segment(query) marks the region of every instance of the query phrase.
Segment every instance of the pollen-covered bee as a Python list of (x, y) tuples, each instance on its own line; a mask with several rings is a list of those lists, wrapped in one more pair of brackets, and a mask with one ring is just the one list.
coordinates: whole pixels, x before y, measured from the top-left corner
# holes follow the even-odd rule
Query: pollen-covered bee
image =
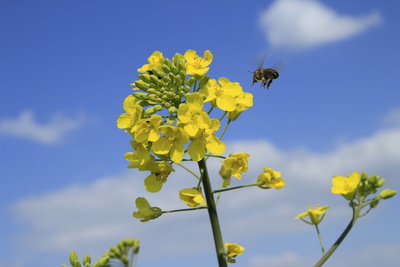
[(265, 59), (265, 55), (258, 69), (250, 73), (253, 73), (253, 81), (252, 85), (257, 82), (261, 81), (261, 86), (268, 89), (274, 79), (277, 79), (279, 76), (278, 70), (279, 68), (278, 64), (275, 64), (273, 68), (262, 68)]

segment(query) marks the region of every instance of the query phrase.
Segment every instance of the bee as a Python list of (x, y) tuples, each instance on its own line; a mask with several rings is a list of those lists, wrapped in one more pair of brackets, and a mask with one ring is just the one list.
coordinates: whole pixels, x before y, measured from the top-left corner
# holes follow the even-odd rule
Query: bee
[(276, 63), (273, 68), (262, 68), (265, 58), (265, 54), (264, 57), (258, 69), (253, 72), (249, 71), (249, 72), (253, 73), (253, 80), (252, 85), (257, 82), (261, 81), (261, 86), (268, 89), (274, 79), (277, 79), (279, 76), (278, 70), (279, 68)]

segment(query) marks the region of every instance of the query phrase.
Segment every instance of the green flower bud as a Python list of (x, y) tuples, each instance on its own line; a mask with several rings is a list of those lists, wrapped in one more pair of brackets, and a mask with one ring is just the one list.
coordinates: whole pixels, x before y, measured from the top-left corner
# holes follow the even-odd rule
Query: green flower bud
[(182, 63), (184, 62), (184, 58), (183, 55), (182, 55), (178, 53), (177, 53), (173, 56), (172, 61), (173, 65), (178, 66), (179, 66), (180, 63), (182, 62)]
[(176, 120), (175, 116), (170, 115), (170, 117), (169, 115), (166, 121), (167, 124), (169, 125), (173, 125), (175, 122), (175, 118)]
[(394, 194), (395, 196), (397, 192), (396, 190), (386, 189), (382, 191), (381, 191), (379, 195), (377, 196), (381, 199), (388, 199), (394, 196)]
[(377, 186), (378, 188), (384, 185), (385, 181), (385, 179), (383, 178), (381, 179), (379, 179), (377, 183)]
[(204, 75), (200, 80), (199, 84), (199, 88), (204, 88), (208, 82), (210, 78), (210, 76), (208, 75)]
[(126, 267), (129, 263), (129, 259), (125, 253), (124, 255), (122, 255), (120, 259), (121, 259), (121, 260), (124, 264)]
[(163, 63), (162, 68), (165, 73), (167, 73), (171, 72), (171, 69), (168, 65), (164, 64)]
[(369, 183), (373, 184), (377, 183), (377, 182), (379, 178), (379, 176), (375, 175), (371, 175), (373, 176), (369, 176), (367, 180)]
[(139, 243), (139, 239), (134, 239), (133, 242), (132, 247), (133, 245), (133, 251), (136, 255), (139, 251), (139, 246), (140, 248)]
[(149, 93), (154, 94), (157, 90), (158, 89), (150, 88), (146, 91)]
[(151, 84), (152, 83), (156, 85), (159, 84), (160, 79), (158, 78), (163, 76), (161, 76), (157, 77), (156, 75), (151, 75), (149, 76), (151, 80)]
[(165, 108), (168, 109), (173, 105), (169, 102), (165, 102), (164, 105)]
[(140, 74), (138, 75), (140, 79), (141, 80), (146, 83), (150, 83), (150, 75), (146, 73), (147, 74)]
[(84, 265), (89, 264), (90, 267), (91, 259), (90, 255), (86, 255), (83, 259), (83, 263)]
[(148, 96), (148, 100), (158, 103), (162, 101), (161, 100), (157, 95), (153, 94), (149, 94)]
[(78, 256), (75, 251), (71, 251), (70, 253), (69, 260), (71, 264), (71, 265), (75, 267), (75, 263), (78, 261), (79, 263)]
[(164, 77), (165, 75), (165, 74), (161, 69), (157, 68), (153, 68), (152, 70), (154, 74), (160, 78)]
[(177, 112), (177, 108), (174, 106), (170, 106), (172, 107), (168, 108), (168, 112), (171, 114), (176, 114)]
[(149, 95), (148, 93), (140, 92), (134, 92), (132, 95), (138, 99), (142, 100), (146, 100), (147, 99)]
[(179, 74), (179, 70), (174, 64), (171, 68), (171, 72), (175, 75), (178, 75)]
[[(190, 87), (191, 87), (195, 84), (196, 80), (194, 77), (190, 77), (187, 81), (187, 85)], [(190, 88), (189, 89), (190, 91)]]
[(172, 67), (172, 63), (168, 58), (164, 58), (164, 64), (168, 66), (170, 69)]
[(368, 176), (366, 172), (363, 172), (361, 175), (361, 181), (363, 181), (367, 180)]
[(148, 91), (147, 90), (150, 86), (150, 85), (141, 80), (137, 81), (134, 82), (135, 86), (144, 91)]
[(371, 201), (373, 202), (370, 203), (370, 207), (373, 208), (377, 207), (377, 206), (379, 203), (379, 199), (375, 199)]

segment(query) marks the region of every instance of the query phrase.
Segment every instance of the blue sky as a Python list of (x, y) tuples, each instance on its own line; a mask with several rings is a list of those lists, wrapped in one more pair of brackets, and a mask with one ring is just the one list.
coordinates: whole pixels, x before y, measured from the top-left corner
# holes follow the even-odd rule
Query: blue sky
[[(193, 49), (201, 53), (210, 49), (214, 56), (209, 74), (214, 78), (226, 77), (241, 84), (244, 90), (254, 94), (254, 106), (231, 125), (224, 139), (228, 146), (227, 154), (242, 151), (251, 153), (249, 173), (240, 181), (234, 181), (233, 185), (249, 184), (265, 166), (280, 170), (288, 185), (279, 191), (249, 189), (226, 193), (221, 200), (219, 208), (225, 241), (238, 243), (247, 248), (235, 266), (311, 266), (319, 256), (318, 242), (312, 228), (292, 219), (310, 204), (332, 205), (321, 228), (327, 246), (333, 243), (350, 219), (350, 211), (341, 197), (330, 195), (331, 175), (345, 175), (358, 170), (386, 177), (386, 187), (400, 190), (400, 86), (399, 17), (400, 2), (392, 1), (326, 1), (318, 0), (236, 1), (82, 1), (14, 1), (0, 2), (0, 87), (0, 193), (1, 233), (0, 267), (57, 266), (68, 263), (68, 254), (74, 248), (82, 258), (88, 252), (96, 258), (123, 237), (141, 238), (140, 266), (197, 266), (215, 266), (215, 257), (207, 215), (203, 212), (165, 215), (154, 221), (142, 223), (132, 218), (135, 197), (144, 196), (153, 204), (166, 210), (185, 207), (176, 196), (179, 189), (195, 186), (180, 169), (159, 194), (147, 193), (142, 186), (145, 174), (129, 169), (122, 155), (130, 150), (129, 136), (115, 126), (115, 120), (122, 112), (122, 102), (131, 91), (130, 83), (137, 80), (137, 70), (156, 49), (168, 57)], [(382, 203), (360, 222), (325, 266), (394, 266), (399, 264), (400, 234), (398, 230), (400, 201), (398, 196)], [(258, 67), (260, 55), (267, 51), (265, 67), (284, 61), (284, 67), (268, 91), (250, 83), (253, 70)], [(209, 166), (219, 184), (218, 161)]]

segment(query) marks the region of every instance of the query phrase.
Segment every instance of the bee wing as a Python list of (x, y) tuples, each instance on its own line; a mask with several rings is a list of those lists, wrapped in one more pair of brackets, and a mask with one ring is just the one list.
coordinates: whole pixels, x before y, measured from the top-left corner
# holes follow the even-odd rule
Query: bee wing
[(259, 65), (258, 68), (259, 69), (263, 67), (266, 57), (267, 53), (265, 51), (261, 57), (261, 60)]
[(274, 64), (272, 68), (278, 71), (283, 70), (284, 68), (284, 62), (281, 60), (278, 61)]

